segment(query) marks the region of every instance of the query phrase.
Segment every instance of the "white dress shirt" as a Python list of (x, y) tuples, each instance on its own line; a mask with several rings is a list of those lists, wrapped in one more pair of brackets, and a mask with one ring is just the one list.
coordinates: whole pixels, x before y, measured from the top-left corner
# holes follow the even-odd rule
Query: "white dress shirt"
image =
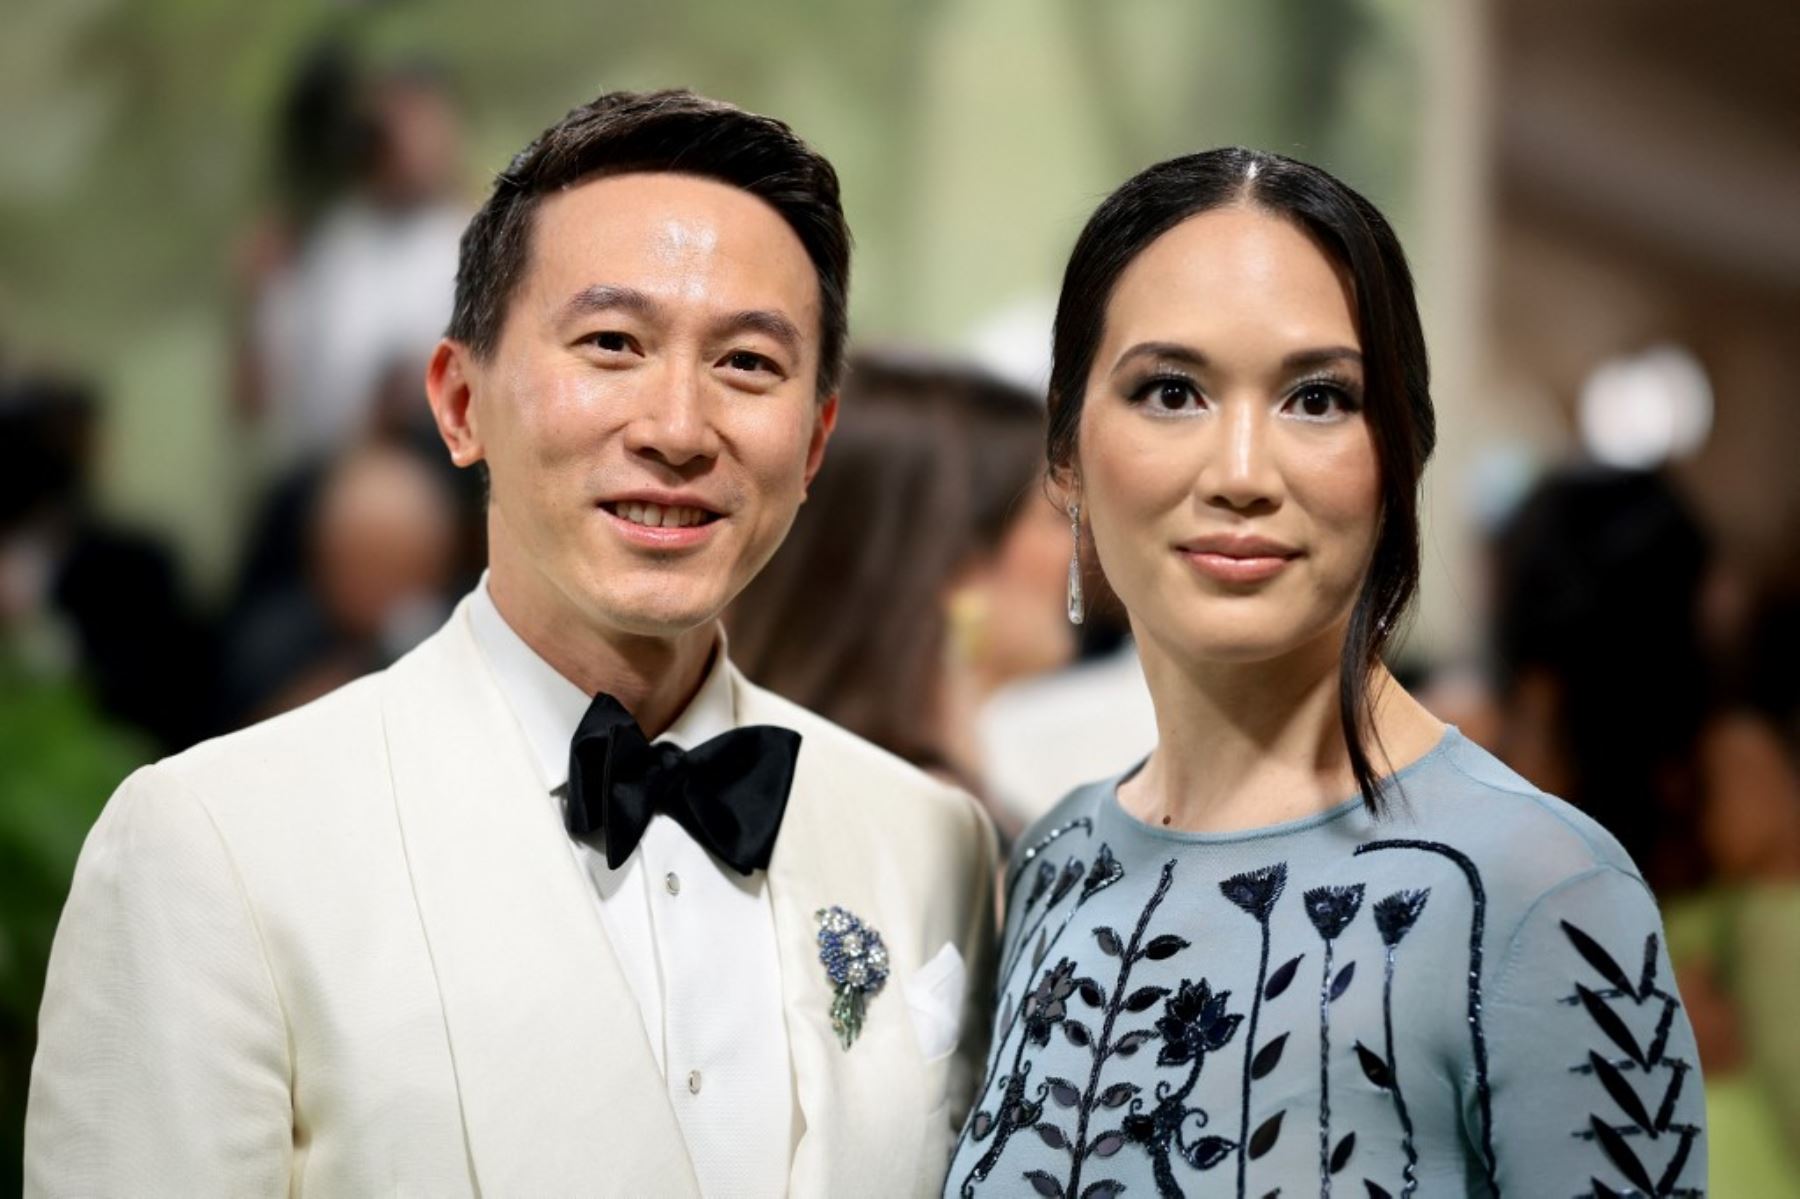
[[(654, 814), (635, 851), (615, 872), (606, 863), (602, 838), (570, 839), (571, 851), (591, 882), (602, 925), (633, 994), (702, 1190), (708, 1196), (778, 1196), (786, 1193), (797, 1121), (774, 922), (763, 871), (742, 877), (702, 848), (674, 819)], [(472, 630), (541, 767), (545, 787), (540, 801), (556, 804), (567, 780), (571, 739), (591, 699), (548, 664), (508, 624), (491, 600), (485, 576), (470, 602)], [(658, 740), (689, 749), (737, 725), (722, 640), (697, 696)], [(594, 1012), (591, 1019), (618, 1019), (618, 1013)]]

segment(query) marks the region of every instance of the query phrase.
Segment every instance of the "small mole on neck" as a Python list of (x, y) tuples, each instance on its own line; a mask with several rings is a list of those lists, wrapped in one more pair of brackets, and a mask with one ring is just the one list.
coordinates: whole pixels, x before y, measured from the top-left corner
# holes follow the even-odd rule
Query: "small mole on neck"
[(1162, 818), (1162, 824), (1165, 826), (1169, 826), (1172, 822), (1172, 817), (1168, 815), (1164, 815)]

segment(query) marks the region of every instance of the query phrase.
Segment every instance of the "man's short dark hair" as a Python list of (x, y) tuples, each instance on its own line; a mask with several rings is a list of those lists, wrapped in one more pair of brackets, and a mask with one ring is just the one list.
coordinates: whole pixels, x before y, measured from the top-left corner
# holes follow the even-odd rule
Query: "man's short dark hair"
[(771, 205), (794, 231), (815, 267), (821, 293), (821, 342), (817, 383), (820, 397), (834, 393), (842, 372), (846, 337), (850, 240), (834, 168), (783, 123), (683, 89), (644, 93), (610, 92), (570, 112), (516, 156), (462, 236), (454, 306), (447, 336), (464, 343), (479, 358), (488, 358), (497, 347), (508, 307), (529, 262), (532, 216), (542, 197), (595, 177), (636, 172), (671, 172), (711, 179), (740, 188)]

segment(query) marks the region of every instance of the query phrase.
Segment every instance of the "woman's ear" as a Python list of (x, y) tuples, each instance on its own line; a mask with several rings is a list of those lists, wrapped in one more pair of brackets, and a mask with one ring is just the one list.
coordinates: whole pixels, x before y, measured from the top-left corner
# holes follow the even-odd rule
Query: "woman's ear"
[(1050, 467), (1044, 476), (1043, 485), (1046, 496), (1061, 511), (1067, 514), (1072, 506), (1081, 502), (1081, 486), (1078, 472), (1073, 464)]

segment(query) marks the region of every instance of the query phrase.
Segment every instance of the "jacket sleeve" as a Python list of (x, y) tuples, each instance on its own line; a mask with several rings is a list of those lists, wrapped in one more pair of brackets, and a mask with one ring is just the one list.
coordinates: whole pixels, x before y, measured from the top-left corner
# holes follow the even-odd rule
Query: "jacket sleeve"
[(967, 802), (972, 815), (970, 837), (975, 841), (974, 870), (965, 928), (960, 938), (960, 949), (966, 964), (967, 983), (960, 1023), (961, 1032), (949, 1091), (951, 1098), (948, 1114), (953, 1135), (961, 1126), (983, 1074), (993, 1016), (997, 910), (995, 893), (1000, 869), (995, 831), (985, 812), (972, 799)]
[(288, 1041), (283, 1014), (252, 911), (222, 837), (206, 810), (157, 766), (135, 773), (115, 793), (84, 846), (53, 945), (41, 1011), (26, 1125), (25, 1194), (35, 1196), (284, 1195), (288, 1189), (293, 1136)]
[(1557, 885), (1537, 899), (1498, 958), (1486, 1001), (1487, 1051), (1485, 1072), (1478, 1056), (1468, 1082), (1465, 1118), (1472, 1142), (1492, 1169), (1501, 1194), (1524, 1196), (1702, 1196), (1706, 1185), (1707, 1163), (1703, 1089), (1694, 1038), (1675, 985), (1657, 907), (1639, 877), (1602, 865)]

